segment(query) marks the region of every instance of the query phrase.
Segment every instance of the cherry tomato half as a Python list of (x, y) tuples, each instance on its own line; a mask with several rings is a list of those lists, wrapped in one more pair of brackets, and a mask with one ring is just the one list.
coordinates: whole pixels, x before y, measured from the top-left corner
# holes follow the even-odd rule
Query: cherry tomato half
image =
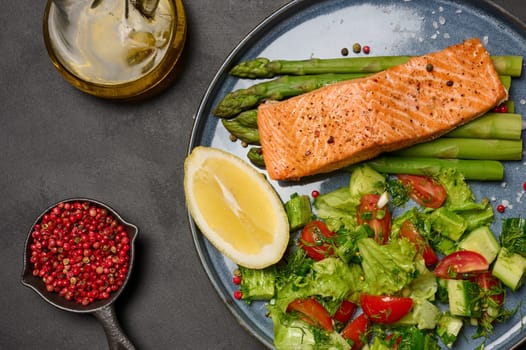
[(487, 296), (494, 300), (499, 306), (503, 305), (504, 301), (504, 290), (501, 281), (497, 278), (489, 271), (488, 272), (482, 273), (472, 278), (472, 281), (477, 283)]
[(483, 256), (476, 252), (470, 251), (457, 251), (446, 256), (436, 265), (434, 272), (436, 277), (447, 279), (463, 279), (468, 278), (477, 273), (482, 273), (488, 271), (489, 265), (487, 261)]
[(410, 311), (413, 305), (413, 301), (412, 298), (391, 296), (380, 296), (364, 294), (360, 298), (361, 305), (364, 312), (372, 322), (384, 324), (389, 324), (398, 321)]
[(343, 300), (338, 309), (333, 316), (333, 319), (345, 324), (351, 319), (355, 312), (357, 308), (357, 305), (352, 302), (347, 300)]
[(303, 228), (299, 244), (305, 251), (308, 256), (313, 259), (318, 261), (323, 259), (326, 257), (334, 254), (334, 246), (332, 237), (334, 237), (335, 233), (329, 230), (325, 223), (318, 220), (314, 220), (309, 223)]
[(309, 298), (305, 299), (297, 299), (291, 302), (288, 306), (287, 311), (296, 311), (302, 314), (307, 317), (307, 322), (320, 327), (327, 331), (332, 332), (334, 328), (330, 315), (326, 309), (314, 298)]
[(346, 339), (352, 340), (353, 344), (352, 346), (352, 350), (357, 350), (362, 348), (364, 344), (362, 340), (363, 338), (367, 337), (368, 332), (370, 327), (370, 322), (366, 315), (362, 313), (356, 318), (349, 322), (341, 332), (341, 336)]
[(402, 223), (400, 230), (400, 236), (406, 238), (416, 246), (418, 252), (421, 253), (424, 259), (426, 266), (433, 266), (438, 262), (438, 258), (433, 249), (422, 235), (421, 236), (414, 224), (411, 221), (407, 220)]
[(388, 240), (391, 228), (391, 215), (387, 207), (379, 208), (377, 204), (381, 195), (373, 194), (367, 194), (362, 196), (357, 212), (357, 221), (359, 225), (368, 224), (375, 233), (375, 240), (380, 244), (385, 244)]
[(441, 185), (436, 183), (429, 177), (416, 175), (401, 174), (396, 177), (406, 186), (410, 188), (409, 195), (414, 201), (423, 206), (436, 209), (442, 206), (447, 196), (445, 188)]

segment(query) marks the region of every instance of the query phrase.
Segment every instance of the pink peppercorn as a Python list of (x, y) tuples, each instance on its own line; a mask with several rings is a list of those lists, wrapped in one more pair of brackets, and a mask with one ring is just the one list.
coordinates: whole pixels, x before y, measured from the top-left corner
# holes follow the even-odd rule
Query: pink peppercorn
[(242, 299), (242, 295), (243, 296), (241, 291), (239, 290), (235, 290), (237, 291), (234, 291), (233, 295), (236, 300), (238, 300)]

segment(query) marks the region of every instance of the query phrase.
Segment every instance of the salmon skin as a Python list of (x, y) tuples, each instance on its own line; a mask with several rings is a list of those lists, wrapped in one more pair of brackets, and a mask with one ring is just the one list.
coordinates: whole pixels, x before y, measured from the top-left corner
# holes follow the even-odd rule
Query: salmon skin
[(258, 106), (258, 126), (265, 165), (271, 180), (296, 180), (311, 175), (328, 172), (375, 157), (383, 152), (393, 151), (437, 138), (453, 129), (482, 115), (508, 98), (508, 92), (502, 84), (494, 67), (490, 56), (478, 38), (473, 38), (434, 53), (412, 58), (408, 62), (367, 77), (333, 84), (280, 102), (270, 101)]

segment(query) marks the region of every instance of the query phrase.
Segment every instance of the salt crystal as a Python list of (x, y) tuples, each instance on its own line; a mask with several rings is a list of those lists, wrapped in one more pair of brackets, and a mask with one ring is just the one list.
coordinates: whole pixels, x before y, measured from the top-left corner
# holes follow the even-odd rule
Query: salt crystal
[(437, 38), (437, 34), (433, 34), (433, 36), (432, 34), (430, 38), (432, 39), (436, 39)]
[(507, 187), (507, 183), (506, 182), (502, 182), (501, 185), (502, 189), (503, 188)]
[(442, 26), (443, 25), (446, 23), (446, 19), (442, 16), (440, 16), (439, 18), (439, 22)]
[(433, 23), (432, 24), (434, 29), (437, 29), (438, 27), (439, 26), (437, 21), (433, 21)]
[(522, 105), (526, 104), (526, 100), (524, 99), (520, 99), (520, 104)]
[(522, 202), (522, 198), (526, 192), (526, 191), (522, 190), (524, 191), (518, 192), (517, 193), (516, 199), (517, 203), (521, 203)]
[(483, 44), (486, 45), (487, 45), (489, 41), (489, 37), (487, 35), (483, 37)]
[(445, 39), (449, 39), (450, 37), (449, 33), (444, 33), (444, 37)]
[(462, 10), (461, 9), (458, 9), (454, 12), (458, 14), (462, 13)]
[(441, 5), (439, 8), (439, 12), (443, 12), (444, 10), (444, 9)]

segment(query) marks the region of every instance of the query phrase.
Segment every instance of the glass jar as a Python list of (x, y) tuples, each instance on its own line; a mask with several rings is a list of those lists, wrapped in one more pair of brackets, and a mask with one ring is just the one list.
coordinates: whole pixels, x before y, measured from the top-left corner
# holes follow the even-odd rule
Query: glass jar
[(87, 93), (107, 99), (136, 100), (151, 96), (163, 90), (173, 81), (177, 74), (179, 61), (185, 44), (187, 27), (185, 11), (181, 0), (159, 0), (156, 9), (151, 16), (144, 15), (130, 0), (48, 0), (44, 18), (44, 39), (47, 50), (53, 64), (65, 79), (75, 87)]

